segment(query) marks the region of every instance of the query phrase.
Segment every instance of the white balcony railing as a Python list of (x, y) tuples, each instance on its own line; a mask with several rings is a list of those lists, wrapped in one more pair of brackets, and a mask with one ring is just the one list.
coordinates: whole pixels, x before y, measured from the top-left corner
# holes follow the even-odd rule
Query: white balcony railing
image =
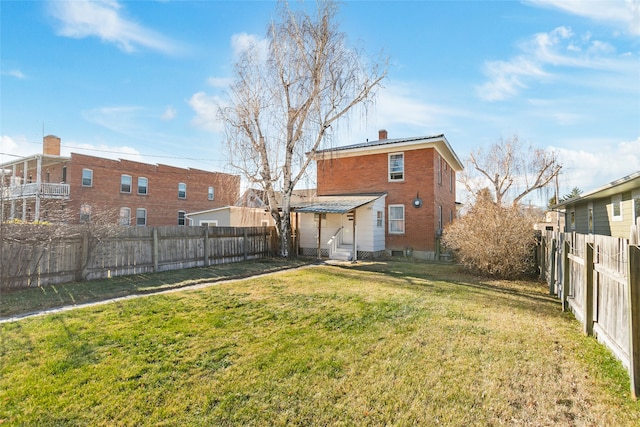
[(7, 186), (2, 188), (2, 195), (5, 200), (13, 200), (28, 197), (35, 197), (38, 193), (38, 188), (40, 197), (46, 199), (65, 199), (69, 198), (70, 192), (70, 188), (69, 184), (64, 184), (42, 183), (38, 185), (37, 183), (27, 183), (29, 184)]

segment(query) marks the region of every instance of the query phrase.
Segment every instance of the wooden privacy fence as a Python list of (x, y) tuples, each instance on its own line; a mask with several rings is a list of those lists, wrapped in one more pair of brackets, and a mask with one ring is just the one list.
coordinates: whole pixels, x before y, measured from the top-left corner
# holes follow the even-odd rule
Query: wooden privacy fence
[(539, 260), (541, 276), (547, 281), (550, 293), (556, 295), (562, 300), (563, 310), (571, 310), (575, 316), (583, 325), (585, 334), (596, 336), (598, 340), (610, 349), (629, 371), (631, 380), (631, 389), (635, 398), (640, 397), (640, 246), (630, 245), (628, 240), (608, 236), (561, 233), (546, 231), (541, 236)]
[(12, 289), (112, 277), (116, 276), (156, 272), (240, 261), (270, 256), (277, 243), (273, 227), (204, 227), (122, 227), (110, 236), (95, 237), (88, 231), (75, 232), (73, 237), (61, 238), (42, 244), (25, 244), (3, 241), (0, 259), (2, 263), (2, 289)]

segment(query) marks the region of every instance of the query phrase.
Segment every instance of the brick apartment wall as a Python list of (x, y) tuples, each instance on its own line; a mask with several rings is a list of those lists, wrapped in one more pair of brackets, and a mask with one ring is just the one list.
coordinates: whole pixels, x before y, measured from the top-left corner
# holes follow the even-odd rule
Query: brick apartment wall
[[(72, 153), (67, 173), (67, 181), (70, 185), (70, 200), (68, 206), (72, 212), (80, 213), (80, 206), (84, 203), (91, 205), (95, 209), (112, 208), (117, 211), (122, 207), (131, 208), (131, 223), (135, 226), (136, 209), (141, 208), (147, 209), (147, 226), (173, 226), (178, 224), (178, 211), (192, 212), (216, 208), (233, 204), (239, 196), (240, 186), (240, 177), (228, 174), (181, 168), (164, 165), (155, 165), (125, 160), (119, 161)], [(131, 193), (120, 193), (121, 175), (129, 175), (133, 178)], [(84, 168), (93, 170), (93, 186), (89, 187), (82, 187), (82, 172)], [(147, 195), (137, 195), (137, 181), (140, 176), (148, 179)], [(187, 184), (186, 199), (178, 199), (178, 186), (181, 182)], [(214, 200), (208, 200), (208, 186), (214, 186)]]
[[(455, 172), (449, 166), (443, 167), (442, 184), (438, 183), (436, 178), (437, 164), (441, 158), (433, 147), (417, 150), (395, 151), (377, 154), (321, 160), (317, 161), (317, 195), (356, 194), (386, 192), (385, 232), (387, 250), (403, 250), (410, 247), (418, 251), (435, 251), (438, 205), (443, 206), (443, 226), (449, 223), (449, 211), (455, 211)], [(405, 204), (405, 234), (388, 234), (388, 205)], [(388, 153), (404, 152), (404, 182), (388, 182)], [(419, 208), (413, 207), (413, 201), (418, 193), (423, 202), (423, 206)], [(453, 174), (453, 188), (449, 188), (449, 174)], [(442, 159), (443, 165), (447, 163)]]

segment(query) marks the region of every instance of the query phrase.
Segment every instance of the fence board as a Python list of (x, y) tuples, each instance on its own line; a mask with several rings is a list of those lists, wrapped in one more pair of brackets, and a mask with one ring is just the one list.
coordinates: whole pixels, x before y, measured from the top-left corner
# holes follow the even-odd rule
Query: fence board
[[(585, 325), (585, 332), (590, 332), (589, 325), (584, 322), (590, 319), (589, 313), (592, 309), (593, 333), (623, 364), (633, 376), (634, 365), (640, 365), (640, 361), (634, 361), (633, 346), (638, 346), (637, 340), (632, 339), (632, 320), (640, 317), (640, 306), (631, 302), (631, 271), (637, 271), (639, 267), (632, 264), (630, 257), (630, 248), (628, 240), (607, 236), (544, 232), (541, 237), (541, 263), (540, 274), (548, 283), (551, 289), (554, 276), (545, 266), (552, 265), (551, 242), (556, 239), (567, 243), (560, 246), (564, 249), (556, 252), (555, 264), (564, 269), (563, 273), (554, 277), (563, 279), (563, 287), (555, 286), (557, 296), (563, 297), (563, 309), (565, 300), (577, 319)], [(586, 258), (587, 245), (593, 245), (593, 261)], [(585, 306), (588, 294), (593, 292), (593, 299), (589, 307)], [(562, 288), (568, 289), (565, 296)]]
[[(234, 228), (230, 227), (177, 227), (123, 227), (115, 234), (106, 238), (96, 239), (82, 235), (82, 229), (78, 229), (77, 236), (49, 243), (45, 246), (18, 245), (8, 242), (2, 242), (2, 265), (0, 286), (4, 289), (11, 289), (69, 282), (80, 276), (88, 280), (124, 275), (145, 273), (233, 262), (269, 256), (272, 252), (272, 229), (265, 227)], [(83, 253), (86, 253), (86, 264), (82, 265)], [(90, 243), (84, 249), (83, 241)]]

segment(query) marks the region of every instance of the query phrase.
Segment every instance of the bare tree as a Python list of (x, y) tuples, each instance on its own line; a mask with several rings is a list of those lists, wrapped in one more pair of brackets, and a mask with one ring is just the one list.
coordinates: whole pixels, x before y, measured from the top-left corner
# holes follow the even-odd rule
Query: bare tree
[(357, 106), (365, 107), (372, 101), (386, 74), (387, 60), (370, 64), (362, 52), (347, 46), (345, 35), (339, 31), (336, 21), (338, 6), (332, 1), (318, 1), (315, 15), (311, 16), (301, 11), (293, 11), (286, 2), (279, 3), (279, 20), (272, 22), (267, 33), (268, 53), (255, 44), (244, 52), (235, 67), (235, 81), (230, 89), (228, 105), (220, 110), (220, 116), (225, 125), (231, 164), (241, 172), (251, 185), (261, 186), (266, 192), (270, 212), (276, 223), (280, 240), (280, 256), (289, 256), (291, 242), (290, 201), (293, 190), (305, 173), (316, 151), (329, 141), (334, 134), (337, 123)]
[(472, 172), (464, 176), (463, 183), (470, 194), (477, 195), (479, 188), (487, 187), (487, 182), (492, 193), (494, 202), (500, 206), (510, 201), (514, 206), (519, 204), (523, 198), (534, 191), (545, 187), (557, 176), (561, 168), (556, 154), (530, 145), (523, 145), (516, 134), (508, 140), (501, 139), (489, 147), (486, 151), (479, 149), (470, 154), (467, 169)]

